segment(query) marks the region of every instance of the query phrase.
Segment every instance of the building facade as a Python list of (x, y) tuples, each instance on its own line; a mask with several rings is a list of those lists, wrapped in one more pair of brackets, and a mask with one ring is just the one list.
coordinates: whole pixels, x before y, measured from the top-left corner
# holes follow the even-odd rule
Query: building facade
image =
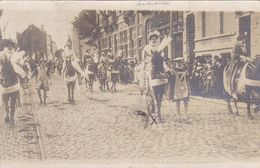
[(238, 36), (242, 34), (247, 37), (247, 50), (250, 56), (253, 57), (259, 53), (259, 42), (260, 33), (258, 32), (260, 19), (260, 12), (185, 12), (184, 15), (185, 19), (184, 20), (185, 29), (184, 34), (186, 40), (183, 44), (185, 49), (184, 54), (188, 59), (192, 60), (196, 57), (201, 56), (209, 56), (213, 57), (217, 55), (217, 56), (222, 57), (230, 57), (232, 53), (232, 49), (235, 43)]
[(148, 35), (151, 31), (158, 30), (161, 34), (161, 38), (166, 35), (171, 35), (173, 38), (172, 45), (167, 47), (164, 52), (169, 58), (184, 57), (192, 63), (196, 57), (205, 56), (213, 57), (216, 55), (220, 57), (230, 57), (232, 52), (233, 47), (239, 34), (243, 34), (247, 36), (247, 49), (250, 55), (254, 56), (259, 52), (260, 32), (258, 32), (260, 19), (260, 12), (202, 12), (180, 11), (165, 12), (139, 11), (101, 11), (97, 13), (97, 21), (100, 31), (97, 42), (99, 51), (101, 52), (110, 49), (116, 54), (118, 54), (124, 57), (134, 57), (140, 60), (143, 47), (148, 43)]
[(114, 54), (119, 55), (125, 58), (135, 58), (140, 61), (142, 56), (142, 51), (144, 47), (148, 42), (148, 35), (151, 31), (158, 30), (161, 34), (161, 38), (171, 33), (174, 38), (172, 45), (167, 47), (163, 53), (169, 56), (175, 55), (173, 57), (183, 56), (183, 12), (172, 12), (172, 16), (170, 12), (163, 12), (141, 11), (100, 11), (97, 15), (97, 21), (100, 30), (100, 34), (98, 40), (98, 48), (100, 52), (105, 52), (110, 49)]
[(53, 56), (55, 53), (53, 49), (55, 47), (56, 43), (52, 41), (52, 40), (51, 36), (47, 34), (43, 27), (39, 28), (34, 25), (30, 25), (28, 28), (21, 33), (17, 33), (17, 39), (19, 48), (25, 51), (31, 58), (38, 59), (42, 59), (49, 60), (53, 59)]

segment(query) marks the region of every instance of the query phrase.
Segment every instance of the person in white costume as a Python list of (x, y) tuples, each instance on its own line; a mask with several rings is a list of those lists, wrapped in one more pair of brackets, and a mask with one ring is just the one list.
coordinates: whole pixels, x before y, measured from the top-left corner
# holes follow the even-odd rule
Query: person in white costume
[[(164, 61), (163, 54), (163, 49), (168, 46), (171, 42), (173, 38), (165, 36), (161, 42), (160, 41), (160, 33), (157, 31), (155, 31), (150, 33), (148, 37), (149, 40), (149, 44), (145, 46), (142, 53), (141, 74), (140, 86), (142, 89), (146, 97), (146, 102), (148, 110), (149, 115), (155, 111), (155, 105), (153, 105), (156, 101), (157, 112), (160, 122), (162, 122), (161, 115), (161, 103), (165, 88), (165, 84), (167, 83), (167, 77), (165, 72), (167, 71)], [(149, 116), (148, 119), (149, 121)]]

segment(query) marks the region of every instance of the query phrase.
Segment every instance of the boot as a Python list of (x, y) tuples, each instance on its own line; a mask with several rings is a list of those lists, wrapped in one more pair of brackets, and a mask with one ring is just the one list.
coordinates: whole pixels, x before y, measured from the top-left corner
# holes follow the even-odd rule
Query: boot
[(161, 104), (159, 103), (157, 104), (158, 114), (158, 118), (160, 123), (162, 123), (161, 112)]
[(14, 111), (11, 111), (10, 118), (10, 127), (13, 128), (15, 127), (14, 118)]

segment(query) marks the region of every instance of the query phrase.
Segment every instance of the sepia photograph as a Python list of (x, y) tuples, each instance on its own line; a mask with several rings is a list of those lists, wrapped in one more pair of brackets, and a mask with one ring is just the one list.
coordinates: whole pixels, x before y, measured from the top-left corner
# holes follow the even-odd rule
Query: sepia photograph
[(220, 5), (205, 2), (183, 3), (171, 1), (134, 1), (130, 2), (96, 1), (0, 1), (0, 167), (92, 167), (165, 167), (253, 167), (260, 166), (260, 122), (260, 4), (252, 3), (250, 7), (241, 8), (238, 3), (230, 3), (218, 2)]

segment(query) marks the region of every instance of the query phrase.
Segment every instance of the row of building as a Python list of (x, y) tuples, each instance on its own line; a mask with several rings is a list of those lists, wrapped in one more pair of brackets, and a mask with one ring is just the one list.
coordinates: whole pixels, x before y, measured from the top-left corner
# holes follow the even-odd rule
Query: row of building
[(26, 52), (31, 58), (36, 59), (53, 60), (56, 52), (58, 50), (57, 47), (56, 43), (53, 41), (51, 35), (50, 35), (45, 31), (43, 26), (40, 28), (32, 24), (33, 25), (29, 25), (28, 28), (21, 33), (17, 33), (17, 37), (18, 47)]
[(141, 59), (142, 50), (148, 42), (148, 33), (157, 29), (161, 34), (163, 38), (164, 35), (170, 35), (173, 37), (172, 46), (169, 46), (165, 53), (172, 58), (181, 56), (191, 61), (200, 56), (209, 56), (213, 57), (217, 55), (221, 57), (230, 57), (236, 38), (239, 34), (243, 34), (247, 36), (248, 44), (247, 48), (252, 57), (259, 53), (260, 35), (259, 28), (260, 16), (260, 12), (203, 12), (181, 11), (154, 11), (156, 12), (148, 11), (91, 11), (96, 13), (95, 17), (98, 27), (98, 34), (94, 40), (99, 52), (105, 51), (108, 49), (112, 49), (115, 54), (119, 54), (124, 57), (136, 57), (137, 59)]

